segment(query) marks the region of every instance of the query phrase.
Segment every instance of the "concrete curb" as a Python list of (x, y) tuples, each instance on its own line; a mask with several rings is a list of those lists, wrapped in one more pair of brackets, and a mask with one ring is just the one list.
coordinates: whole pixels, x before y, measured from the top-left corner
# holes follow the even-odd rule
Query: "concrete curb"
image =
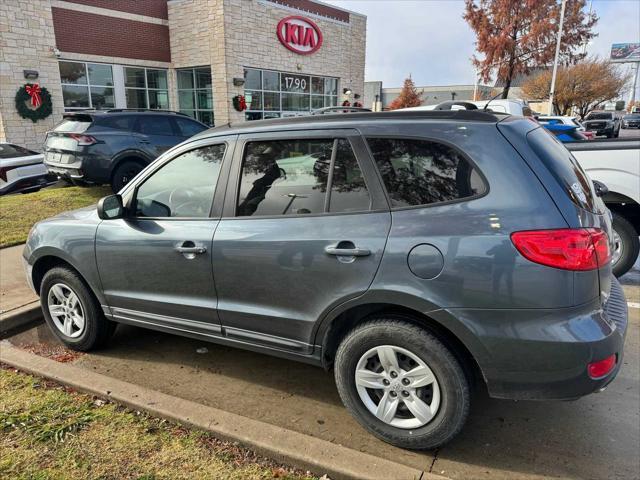
[(333, 479), (406, 479), (435, 480), (444, 478), (413, 468), (351, 449), (303, 434), (155, 391), (66, 364), (61, 363), (23, 351), (5, 341), (0, 344), (0, 361), (21, 370), (65, 384), (82, 391), (113, 400), (134, 409), (147, 411), (151, 414), (211, 432), (222, 440), (238, 442), (260, 454), (282, 463), (320, 474), (327, 474)]
[(43, 319), (39, 300), (35, 301), (22, 306), (0, 314), (0, 338), (3, 338), (11, 334), (30, 326), (40, 323)]

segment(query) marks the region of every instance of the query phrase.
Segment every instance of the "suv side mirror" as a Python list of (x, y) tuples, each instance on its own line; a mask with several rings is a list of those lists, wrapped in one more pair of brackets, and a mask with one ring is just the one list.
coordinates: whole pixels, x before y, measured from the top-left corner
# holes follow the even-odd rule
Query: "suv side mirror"
[(124, 215), (124, 209), (121, 195), (115, 194), (104, 197), (100, 199), (97, 206), (97, 210), (99, 218), (103, 220), (106, 220), (122, 218)]

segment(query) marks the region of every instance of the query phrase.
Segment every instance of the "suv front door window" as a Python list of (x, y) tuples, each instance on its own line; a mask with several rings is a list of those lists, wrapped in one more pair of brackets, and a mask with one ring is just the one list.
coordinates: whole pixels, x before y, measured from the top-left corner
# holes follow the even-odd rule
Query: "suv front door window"
[(190, 328), (205, 334), (216, 334), (220, 331), (216, 307), (217, 302), (211, 266), (212, 238), (219, 220), (210, 216), (212, 202), (229, 141), (183, 151), (161, 167), (140, 180), (136, 187), (125, 218), (101, 222), (96, 233), (96, 258), (106, 300), (114, 315), (122, 320), (132, 319), (176, 329), (190, 321)]

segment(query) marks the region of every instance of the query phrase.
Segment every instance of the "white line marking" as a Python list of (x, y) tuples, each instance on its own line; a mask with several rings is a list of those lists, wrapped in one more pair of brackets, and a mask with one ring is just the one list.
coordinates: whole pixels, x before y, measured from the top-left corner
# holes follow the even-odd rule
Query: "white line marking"
[(633, 308), (640, 308), (640, 303), (634, 302), (627, 302), (628, 307)]

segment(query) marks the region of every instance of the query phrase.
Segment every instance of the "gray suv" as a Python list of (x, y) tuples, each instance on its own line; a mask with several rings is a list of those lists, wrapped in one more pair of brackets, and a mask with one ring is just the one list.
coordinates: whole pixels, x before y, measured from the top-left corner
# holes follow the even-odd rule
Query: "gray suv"
[(63, 120), (47, 133), (44, 148), (44, 162), (49, 172), (77, 184), (95, 183), (100, 184), (111, 184), (114, 192), (118, 191), (147, 165), (164, 152), (192, 136), (209, 128), (204, 124), (178, 112), (155, 110), (141, 110), (113, 109), (112, 110), (82, 111), (64, 114)]
[(360, 113), (268, 120), (212, 129), (168, 151), (117, 194), (103, 198), (96, 207), (70, 212), (34, 225), (24, 251), (27, 274), (40, 298), (46, 322), (68, 347), (84, 351), (104, 345), (120, 322), (333, 368), (338, 390), (347, 409), (374, 435), (397, 446), (415, 449), (434, 448), (452, 439), (466, 423), (475, 383), (484, 383), (491, 397), (515, 399), (573, 399), (603, 389), (617, 374), (622, 358), (628, 311), (622, 289), (611, 273), (611, 217), (587, 176), (565, 148), (536, 123), (522, 117), (465, 110), (459, 111)]

